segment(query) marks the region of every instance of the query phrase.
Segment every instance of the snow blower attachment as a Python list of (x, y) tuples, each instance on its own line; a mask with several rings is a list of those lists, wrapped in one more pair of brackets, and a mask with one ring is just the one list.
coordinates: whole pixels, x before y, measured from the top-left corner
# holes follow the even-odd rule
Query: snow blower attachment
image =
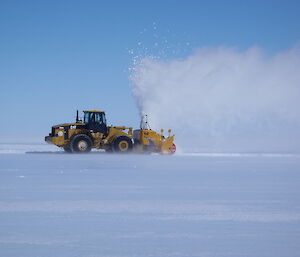
[(174, 143), (174, 135), (171, 135), (171, 130), (167, 131), (169, 132), (168, 138), (163, 135), (163, 129), (160, 134), (152, 130), (151, 130), (147, 120), (147, 116), (143, 116), (141, 122), (140, 129), (133, 131), (132, 127), (118, 126), (107, 126), (104, 111), (84, 111), (84, 115), (83, 120), (78, 118), (78, 110), (75, 123), (66, 123), (52, 126), (51, 134), (45, 137), (45, 141), (49, 143), (63, 148), (66, 152), (79, 153), (85, 153), (90, 152), (92, 148), (99, 149), (103, 149), (109, 152), (122, 153), (135, 152), (150, 153), (154, 152), (166, 154), (174, 154), (176, 150), (176, 147)]
[(165, 130), (161, 129), (161, 134), (158, 133), (152, 130), (151, 129), (149, 124), (148, 121), (147, 115), (144, 116), (142, 116), (140, 125), (140, 129), (136, 130), (133, 131), (133, 136), (135, 148), (136, 148), (138, 152), (155, 152), (167, 154), (174, 154), (176, 151), (176, 145), (173, 143), (174, 139), (174, 135), (170, 136), (171, 130), (168, 130), (169, 134), (167, 138), (163, 135), (164, 131)]

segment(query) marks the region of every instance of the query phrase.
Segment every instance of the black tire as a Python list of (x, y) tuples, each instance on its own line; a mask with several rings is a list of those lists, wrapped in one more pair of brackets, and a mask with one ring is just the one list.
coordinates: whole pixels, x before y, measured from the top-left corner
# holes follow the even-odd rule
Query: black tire
[(105, 149), (106, 154), (107, 153), (112, 153), (113, 151), (112, 147), (111, 147), (107, 149)]
[(69, 146), (66, 146), (64, 147), (63, 148), (66, 153), (71, 153), (72, 151), (70, 147)]
[(87, 153), (91, 151), (92, 145), (93, 144), (91, 138), (88, 136), (84, 134), (80, 134), (75, 136), (74, 137), (71, 142), (70, 147), (72, 152), (77, 153)]
[(132, 139), (126, 136), (118, 136), (113, 142), (113, 151), (117, 153), (127, 153), (132, 151), (133, 145)]

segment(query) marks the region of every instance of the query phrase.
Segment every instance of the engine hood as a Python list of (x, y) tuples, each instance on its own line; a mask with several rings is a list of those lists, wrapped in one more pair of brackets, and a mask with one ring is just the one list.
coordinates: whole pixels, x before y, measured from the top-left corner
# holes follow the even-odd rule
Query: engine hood
[(73, 126), (82, 125), (86, 125), (83, 123), (64, 123), (62, 124), (57, 124), (52, 126), (53, 128), (66, 127)]

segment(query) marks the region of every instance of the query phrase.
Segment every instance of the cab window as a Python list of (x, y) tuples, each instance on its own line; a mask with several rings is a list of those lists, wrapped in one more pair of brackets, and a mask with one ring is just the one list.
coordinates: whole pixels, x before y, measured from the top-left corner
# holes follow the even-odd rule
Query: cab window
[(102, 123), (106, 124), (106, 122), (105, 117), (103, 113), (99, 113), (85, 112), (84, 115), (84, 123), (93, 123), (104, 124)]
[(84, 123), (89, 123), (90, 119), (90, 113), (89, 112), (85, 112), (84, 115)]
[(94, 122), (101, 124), (102, 124), (102, 115), (99, 113), (95, 113), (94, 119), (95, 117)]

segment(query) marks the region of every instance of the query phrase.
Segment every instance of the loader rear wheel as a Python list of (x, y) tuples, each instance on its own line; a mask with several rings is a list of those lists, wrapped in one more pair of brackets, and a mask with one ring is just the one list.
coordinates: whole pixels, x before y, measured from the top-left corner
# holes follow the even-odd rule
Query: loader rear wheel
[(113, 143), (113, 148), (114, 152), (123, 153), (132, 151), (133, 145), (132, 140), (129, 138), (125, 136), (120, 136), (116, 138)]
[(112, 153), (113, 151), (112, 147), (107, 148), (109, 149), (105, 149), (105, 152), (108, 153)]
[(92, 145), (92, 141), (89, 136), (82, 134), (78, 134), (80, 135), (76, 135), (72, 140), (70, 145), (71, 147), (71, 151), (75, 153), (87, 153), (91, 151)]

